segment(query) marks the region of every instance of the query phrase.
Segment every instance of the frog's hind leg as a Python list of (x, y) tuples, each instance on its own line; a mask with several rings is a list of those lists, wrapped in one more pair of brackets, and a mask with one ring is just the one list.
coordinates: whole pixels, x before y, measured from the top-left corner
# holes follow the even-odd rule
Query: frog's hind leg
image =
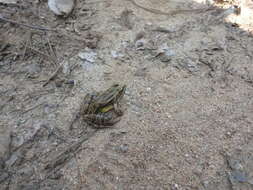
[(85, 119), (88, 124), (95, 128), (107, 128), (112, 126), (116, 123), (120, 121), (120, 117), (118, 117), (114, 118), (113, 115), (99, 114), (87, 114), (89, 115), (85, 115)]

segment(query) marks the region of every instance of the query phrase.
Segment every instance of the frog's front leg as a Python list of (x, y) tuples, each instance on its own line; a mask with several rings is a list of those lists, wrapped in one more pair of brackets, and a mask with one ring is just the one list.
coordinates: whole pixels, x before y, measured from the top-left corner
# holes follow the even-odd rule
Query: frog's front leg
[(124, 111), (123, 110), (122, 105), (117, 101), (113, 104), (115, 113), (119, 116), (122, 116)]

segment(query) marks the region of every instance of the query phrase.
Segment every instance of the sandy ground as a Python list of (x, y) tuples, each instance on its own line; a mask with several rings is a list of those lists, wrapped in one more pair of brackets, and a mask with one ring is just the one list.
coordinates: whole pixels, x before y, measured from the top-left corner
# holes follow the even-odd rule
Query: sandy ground
[[(221, 4), (214, 10), (199, 13), (189, 12), (173, 15), (155, 14), (144, 10), (127, 0), (117, 0), (99, 1), (87, 0), (77, 2), (74, 12), (66, 19), (54, 16), (49, 10), (45, 1), (21, 1), (19, 6), (0, 5), (1, 15), (16, 21), (45, 27), (58, 30), (45, 32), (31, 29), (0, 20), (0, 118), (0, 171), (0, 189), (102, 189), (144, 189), (195, 190), (232, 189), (249, 190), (253, 189), (253, 133), (252, 129), (253, 93), (253, 79), (252, 70), (253, 42), (250, 22), (243, 24), (244, 19), (234, 14), (225, 14), (230, 4)], [(96, 130), (78, 120), (70, 130), (70, 124), (78, 110), (85, 93), (107, 89), (113, 83), (127, 84), (127, 89), (124, 101), (125, 112), (120, 122), (112, 128)], [(205, 8), (209, 6), (200, 1), (134, 0), (140, 5), (166, 12), (174, 10)], [(85, 135), (88, 139), (81, 144), (77, 152), (63, 153), (73, 155), (68, 159), (52, 168), (46, 167), (60, 152)], [(57, 68), (59, 64), (63, 65), (56, 77), (45, 86), (45, 82)], [(80, 58), (82, 53), (89, 56), (88, 61)]]

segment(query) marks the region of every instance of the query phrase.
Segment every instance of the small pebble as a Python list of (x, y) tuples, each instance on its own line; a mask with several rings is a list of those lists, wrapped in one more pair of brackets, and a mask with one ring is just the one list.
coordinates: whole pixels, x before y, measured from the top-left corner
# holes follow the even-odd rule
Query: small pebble
[(48, 0), (48, 5), (51, 11), (55, 14), (59, 16), (68, 16), (72, 11), (75, 5), (75, 1), (73, 0)]
[(84, 52), (80, 52), (78, 55), (79, 58), (83, 60), (87, 61), (91, 63), (94, 63), (96, 61), (97, 57), (97, 53), (89, 50), (90, 49), (86, 49), (86, 51)]
[(120, 151), (125, 153), (126, 152), (128, 151), (128, 145), (126, 144), (122, 144), (122, 146), (121, 144), (119, 148), (120, 150)]
[(7, 4), (17, 4), (18, 2), (18, 0), (0, 0), (0, 3)]
[(178, 190), (179, 189), (179, 185), (177, 184), (173, 184), (171, 188), (171, 190)]

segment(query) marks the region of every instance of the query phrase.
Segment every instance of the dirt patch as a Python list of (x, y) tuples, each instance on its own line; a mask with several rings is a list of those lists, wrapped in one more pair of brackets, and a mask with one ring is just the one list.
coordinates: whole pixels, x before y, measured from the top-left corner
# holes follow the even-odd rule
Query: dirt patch
[[(252, 189), (252, 170), (248, 169), (252, 164), (252, 99), (253, 85), (252, 66), (253, 46), (251, 25), (240, 23), (240, 15), (233, 14), (233, 9), (228, 9), (234, 2), (221, 2), (213, 9), (207, 9), (208, 5), (200, 1), (176, 1), (154, 0), (145, 1), (135, 0), (138, 5), (168, 13), (175, 10), (201, 9), (206, 11), (196, 12), (181, 12), (172, 15), (157, 14), (141, 8), (127, 0), (114, 0), (110, 1), (78, 1), (74, 10), (68, 18), (55, 17), (49, 10), (45, 1), (22, 1), (18, 4), (6, 5), (0, 4), (0, 110), (1, 116), (0, 125), (4, 141), (1, 145), (0, 176), (1, 189), (181, 189)], [(125, 100), (126, 110), (120, 122), (112, 128), (97, 130), (81, 122), (76, 122), (70, 131), (70, 124), (78, 110), (82, 99), (87, 93), (106, 89), (115, 82), (127, 85)], [(32, 29), (23, 24), (44, 28)], [(20, 23), (10, 22), (6, 19)]]

